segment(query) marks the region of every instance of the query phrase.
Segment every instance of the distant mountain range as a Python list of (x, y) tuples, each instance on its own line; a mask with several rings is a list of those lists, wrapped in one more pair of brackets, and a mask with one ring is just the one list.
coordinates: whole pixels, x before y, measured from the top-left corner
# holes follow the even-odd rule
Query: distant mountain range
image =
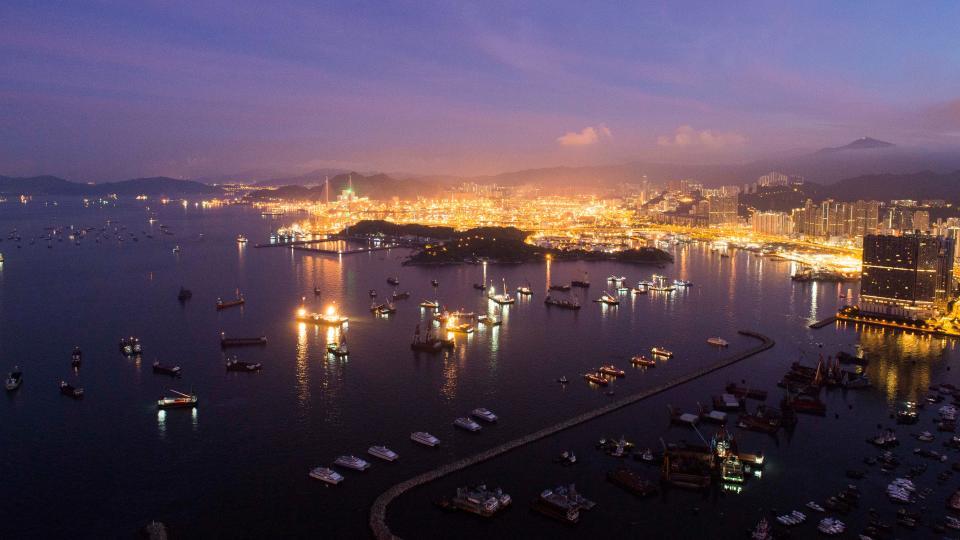
[(0, 194), (13, 195), (92, 196), (105, 196), (111, 194), (122, 196), (135, 196), (139, 195), (160, 196), (203, 195), (218, 195), (224, 193), (221, 188), (190, 180), (182, 180), (165, 177), (139, 178), (116, 182), (97, 184), (85, 184), (73, 182), (54, 176), (16, 177), (0, 176)]
[(838, 152), (858, 150), (865, 150), (883, 148), (888, 148), (897, 146), (891, 143), (867, 137), (863, 137), (843, 146), (835, 147), (829, 147), (821, 149), (816, 152), (819, 154), (834, 153)]
[(329, 179), (329, 192), (323, 178), (320, 178), (319, 183), (311, 187), (298, 184), (279, 187), (275, 189), (263, 189), (252, 191), (247, 197), (256, 200), (262, 200), (278, 198), (316, 200), (323, 200), (328, 196), (332, 201), (344, 190), (351, 186), (358, 196), (381, 200), (396, 197), (406, 199), (422, 196), (433, 196), (443, 191), (439, 184), (411, 179), (399, 180), (384, 174), (365, 175), (355, 172), (335, 175)]

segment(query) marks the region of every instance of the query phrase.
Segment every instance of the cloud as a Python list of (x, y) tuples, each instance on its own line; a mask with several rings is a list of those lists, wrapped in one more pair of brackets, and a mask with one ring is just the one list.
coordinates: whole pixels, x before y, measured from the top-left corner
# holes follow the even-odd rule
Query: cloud
[(577, 132), (566, 132), (563, 136), (556, 138), (557, 142), (563, 146), (587, 146), (595, 144), (603, 140), (612, 138), (612, 132), (607, 126), (601, 124), (597, 126), (588, 126)]
[(746, 137), (736, 132), (716, 132), (709, 130), (698, 131), (689, 125), (681, 125), (675, 131), (673, 135), (662, 135), (657, 138), (657, 144), (662, 147), (689, 148), (714, 150), (724, 148), (742, 146), (746, 141)]

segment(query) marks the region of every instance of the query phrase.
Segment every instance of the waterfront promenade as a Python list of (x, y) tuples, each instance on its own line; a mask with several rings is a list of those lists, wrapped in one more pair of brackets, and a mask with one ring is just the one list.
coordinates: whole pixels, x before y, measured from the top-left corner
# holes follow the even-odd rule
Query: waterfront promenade
[(520, 438), (512, 440), (479, 453), (426, 472), (393, 486), (377, 497), (370, 509), (369, 524), (372, 533), (378, 539), (397, 539), (386, 522), (387, 508), (391, 502), (411, 489), (502, 455), (513, 450), (620, 409), (679, 386), (757, 354), (773, 347), (775, 343), (771, 338), (752, 331), (740, 330), (740, 334), (760, 340), (761, 344), (728, 357), (708, 366), (602, 407), (587, 412)]

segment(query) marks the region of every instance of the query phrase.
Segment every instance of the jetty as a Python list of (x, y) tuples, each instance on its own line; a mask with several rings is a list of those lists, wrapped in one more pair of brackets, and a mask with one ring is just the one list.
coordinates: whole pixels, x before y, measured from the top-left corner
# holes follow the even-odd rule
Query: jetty
[(377, 497), (372, 506), (369, 517), (369, 526), (374, 537), (383, 540), (399, 538), (390, 529), (386, 521), (387, 508), (393, 500), (414, 488), (502, 455), (555, 434), (679, 386), (772, 348), (776, 344), (771, 338), (752, 331), (740, 330), (739, 334), (760, 340), (761, 344), (718, 361), (710, 365), (662, 384), (540, 430), (520, 438), (512, 440), (479, 453), (426, 472), (393, 486)]
[(383, 246), (374, 246), (349, 249), (335, 250), (337, 249), (325, 249), (313, 247), (308, 247), (304, 245), (296, 245), (291, 248), (296, 251), (303, 251), (320, 254), (331, 255), (344, 255), (370, 252), (394, 249), (396, 246), (391, 245)]
[(813, 323), (809, 325), (809, 328), (814, 329), (818, 329), (834, 324), (837, 320), (837, 316), (835, 315)]

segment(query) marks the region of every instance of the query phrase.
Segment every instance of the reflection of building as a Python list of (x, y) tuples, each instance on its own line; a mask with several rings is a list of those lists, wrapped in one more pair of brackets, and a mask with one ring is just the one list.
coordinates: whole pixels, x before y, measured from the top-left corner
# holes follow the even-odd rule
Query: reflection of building
[(952, 266), (954, 243), (952, 239), (920, 234), (910, 234), (902, 236), (882, 235), (866, 235), (863, 244), (863, 268), (860, 293), (861, 311), (916, 318), (929, 317), (935, 309), (944, 309), (948, 300), (952, 281)]

